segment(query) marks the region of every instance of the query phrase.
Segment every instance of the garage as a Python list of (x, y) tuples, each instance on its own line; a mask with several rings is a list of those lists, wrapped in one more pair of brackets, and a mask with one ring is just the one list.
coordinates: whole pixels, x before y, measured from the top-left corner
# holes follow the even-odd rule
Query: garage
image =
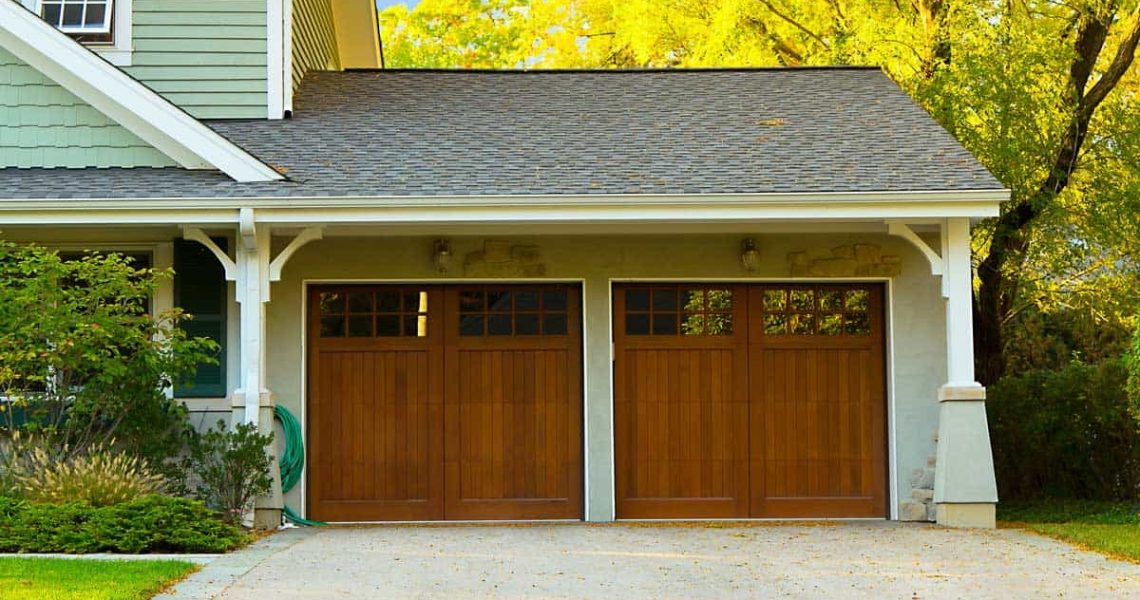
[(630, 284), (614, 287), (616, 506), (618, 518), (763, 518), (886, 517), (886, 416), (883, 285), (879, 284)]
[(582, 515), (582, 421), (580, 288), (572, 285), (310, 285), (308, 299), (307, 367), (308, 511), (310, 518), (335, 522), (424, 520), (543, 519), (580, 519)]

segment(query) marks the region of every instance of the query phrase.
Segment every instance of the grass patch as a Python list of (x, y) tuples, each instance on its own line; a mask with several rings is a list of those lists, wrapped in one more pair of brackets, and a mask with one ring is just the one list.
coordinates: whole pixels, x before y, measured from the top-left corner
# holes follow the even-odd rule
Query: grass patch
[(1140, 504), (1058, 500), (1048, 502), (999, 504), (998, 519), (1009, 525), (1019, 527), (1114, 557), (1140, 563)]
[(0, 558), (0, 599), (7, 600), (146, 600), (197, 569), (193, 564), (179, 561), (54, 559), (50, 558), (14, 558)]

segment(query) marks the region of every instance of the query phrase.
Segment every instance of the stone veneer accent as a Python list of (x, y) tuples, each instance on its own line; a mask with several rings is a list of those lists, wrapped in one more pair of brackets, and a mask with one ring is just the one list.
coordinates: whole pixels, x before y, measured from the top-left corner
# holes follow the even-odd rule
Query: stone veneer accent
[(545, 264), (541, 262), (540, 252), (537, 246), (529, 245), (512, 245), (509, 241), (495, 240), (485, 240), (483, 250), (467, 253), (464, 263), (464, 274), (469, 277), (542, 277), (546, 272)]
[[(936, 455), (927, 456), (927, 464), (925, 468), (914, 469), (909, 476), (910, 490), (910, 499), (899, 500), (898, 517), (900, 521), (936, 521), (936, 507), (933, 501), (936, 464)], [(937, 432), (933, 432), (932, 437), (937, 446)]]
[(793, 277), (892, 277), (901, 274), (901, 257), (894, 255), (883, 255), (880, 246), (873, 244), (855, 244), (832, 247), (830, 257), (814, 258), (805, 251), (791, 252), (787, 257)]

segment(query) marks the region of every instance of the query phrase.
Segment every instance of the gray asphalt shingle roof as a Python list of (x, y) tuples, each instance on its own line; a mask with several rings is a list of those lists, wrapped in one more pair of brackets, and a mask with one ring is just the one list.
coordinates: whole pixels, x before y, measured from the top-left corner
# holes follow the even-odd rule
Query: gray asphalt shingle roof
[(213, 121), (208, 125), (271, 165), (283, 169), (291, 182), (236, 184), (220, 173), (168, 169), (0, 170), (0, 198), (97, 198), (501, 195), (662, 194), (991, 190), (1003, 187), (968, 152), (878, 69), (849, 68), (792, 69), (635, 71), (382, 71), (309, 74), (296, 96), (294, 119), (282, 121)]

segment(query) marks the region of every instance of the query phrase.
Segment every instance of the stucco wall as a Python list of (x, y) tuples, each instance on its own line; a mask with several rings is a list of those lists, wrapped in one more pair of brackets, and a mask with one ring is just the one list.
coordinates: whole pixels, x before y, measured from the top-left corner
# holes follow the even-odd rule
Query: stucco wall
[[(756, 238), (763, 258), (760, 270), (750, 275), (738, 265), (740, 235), (707, 236), (530, 237), (494, 236), (518, 244), (537, 245), (550, 280), (582, 280), (584, 288), (585, 393), (586, 439), (587, 519), (603, 521), (613, 518), (613, 489), (609, 285), (611, 279), (791, 279), (788, 253), (805, 250), (824, 258), (832, 247), (855, 243), (873, 243), (902, 258), (902, 271), (890, 284), (888, 368), (894, 380), (887, 383), (892, 402), (894, 475), (892, 506), (909, 496), (911, 471), (925, 467), (928, 456), (934, 455), (934, 434), (938, 419), (937, 389), (945, 380), (945, 317), (938, 279), (931, 276), (925, 259), (906, 243), (884, 235), (764, 235)], [(274, 283), (268, 311), (268, 383), (278, 401), (300, 415), (303, 403), (302, 294), (304, 280), (441, 280), (431, 264), (431, 238), (338, 238), (334, 237), (305, 246), (286, 266), (282, 282)], [(457, 265), (443, 280), (463, 280), (463, 256), (481, 248), (485, 238), (451, 238)], [(301, 507), (300, 489), (286, 496), (291, 506)]]

